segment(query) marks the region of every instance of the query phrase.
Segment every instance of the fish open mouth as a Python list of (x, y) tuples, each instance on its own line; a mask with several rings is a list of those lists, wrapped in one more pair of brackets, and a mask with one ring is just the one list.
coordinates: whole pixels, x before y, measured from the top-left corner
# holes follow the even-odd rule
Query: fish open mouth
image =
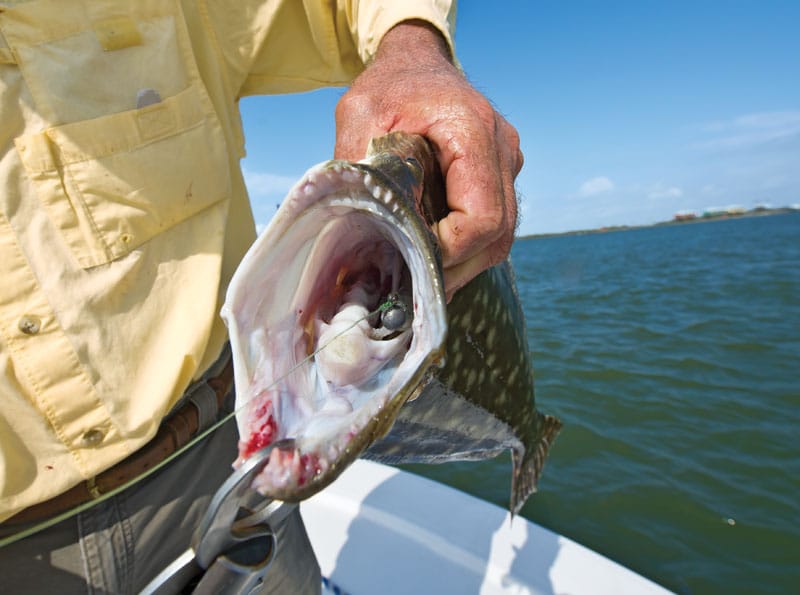
[(287, 500), (301, 499), (325, 486), (338, 474), (337, 469), (353, 460), (377, 437), (388, 431), (399, 407), (412, 396), (430, 367), (442, 358), (446, 328), (445, 301), (437, 255), (430, 235), (405, 190), (395, 187), (367, 165), (332, 161), (313, 168), (290, 192), (266, 231), (249, 251), (232, 280), (222, 314), (228, 324), (234, 358), (237, 395), (237, 421), (240, 430), (239, 461), (280, 439), (294, 438), (294, 450), (275, 450), (253, 486), (266, 495)]

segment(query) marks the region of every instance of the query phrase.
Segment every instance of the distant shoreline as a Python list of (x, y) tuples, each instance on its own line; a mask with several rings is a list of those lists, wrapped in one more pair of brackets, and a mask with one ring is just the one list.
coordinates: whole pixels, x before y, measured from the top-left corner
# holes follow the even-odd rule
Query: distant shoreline
[(611, 226), (591, 229), (526, 235), (517, 237), (516, 240), (534, 239), (563, 236), (597, 234), (666, 226), (705, 223), (726, 220), (776, 215), (800, 212), (796, 208), (784, 207), (780, 208), (762, 208), (754, 209), (738, 214), (722, 214), (709, 217), (699, 217), (687, 220), (670, 220), (652, 224)]

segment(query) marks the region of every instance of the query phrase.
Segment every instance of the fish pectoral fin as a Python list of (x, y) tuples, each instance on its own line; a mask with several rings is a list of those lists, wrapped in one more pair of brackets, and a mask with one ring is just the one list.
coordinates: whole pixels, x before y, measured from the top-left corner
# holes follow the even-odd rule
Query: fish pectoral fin
[(558, 418), (538, 412), (535, 439), (523, 453), (516, 450), (512, 450), (512, 460), (513, 468), (510, 507), (511, 514), (517, 514), (529, 496), (536, 491), (538, 480), (541, 474), (548, 453), (557, 435), (562, 427), (562, 423)]
[(387, 436), (371, 445), (364, 456), (369, 459), (390, 464), (421, 463), (442, 463), (450, 461), (482, 460), (494, 457), (509, 449), (522, 452), (525, 447), (510, 425), (499, 419), (490, 412), (451, 391), (435, 378), (424, 387), (422, 396), (414, 402), (407, 402), (401, 409), (392, 429)]

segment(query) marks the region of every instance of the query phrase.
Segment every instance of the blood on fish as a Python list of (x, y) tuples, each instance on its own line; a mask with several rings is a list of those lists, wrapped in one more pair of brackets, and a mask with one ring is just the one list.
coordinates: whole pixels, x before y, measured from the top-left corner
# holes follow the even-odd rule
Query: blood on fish
[(312, 454), (302, 454), (299, 460), (300, 472), (298, 479), (298, 485), (303, 486), (311, 478), (320, 473), (321, 469), (319, 462), (319, 456)]
[(267, 401), (256, 410), (256, 419), (268, 418), (258, 427), (258, 430), (252, 433), (241, 455), (241, 457), (246, 459), (255, 452), (271, 444), (275, 439), (277, 431), (277, 423), (272, 414), (272, 401)]
[(271, 414), (272, 406), (272, 401), (266, 401), (261, 404), (255, 412), (255, 417), (258, 419), (265, 417), (269, 414)]

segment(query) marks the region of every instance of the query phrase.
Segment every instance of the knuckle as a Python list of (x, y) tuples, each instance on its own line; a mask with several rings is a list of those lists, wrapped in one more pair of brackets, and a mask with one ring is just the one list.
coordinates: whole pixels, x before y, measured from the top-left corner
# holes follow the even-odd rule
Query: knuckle
[(486, 224), (490, 231), (495, 232), (492, 234), (496, 237), (502, 234), (506, 217), (504, 210), (501, 205), (499, 208), (492, 209), (488, 215)]
[(520, 144), (520, 138), (519, 133), (515, 127), (505, 120), (504, 119), (504, 124), (505, 134), (507, 139), (506, 141), (514, 150), (519, 150)]
[(335, 108), (335, 117), (337, 121), (366, 117), (375, 112), (376, 108), (376, 102), (372, 96), (352, 91), (347, 91), (338, 102)]
[(507, 154), (510, 161), (514, 177), (518, 175), (522, 168), (524, 163), (524, 156), (520, 146), (521, 142), (520, 136), (518, 130), (505, 119), (501, 119), (501, 123), (499, 133), (503, 143), (507, 149)]
[(491, 103), (481, 95), (481, 100), (476, 103), (475, 109), (481, 119), (485, 122), (493, 123), (498, 115)]
[(500, 241), (494, 244), (489, 250), (491, 263), (489, 266), (493, 266), (499, 264), (507, 259), (510, 253), (513, 242), (513, 235), (504, 234)]
[(492, 245), (502, 238), (505, 233), (505, 215), (502, 209), (492, 209), (491, 211), (483, 213), (480, 216), (474, 223), (474, 236), (483, 238), (486, 243)]
[(513, 179), (508, 181), (506, 188), (506, 208), (512, 228), (516, 221), (518, 214), (518, 200), (519, 198), (517, 194)]

